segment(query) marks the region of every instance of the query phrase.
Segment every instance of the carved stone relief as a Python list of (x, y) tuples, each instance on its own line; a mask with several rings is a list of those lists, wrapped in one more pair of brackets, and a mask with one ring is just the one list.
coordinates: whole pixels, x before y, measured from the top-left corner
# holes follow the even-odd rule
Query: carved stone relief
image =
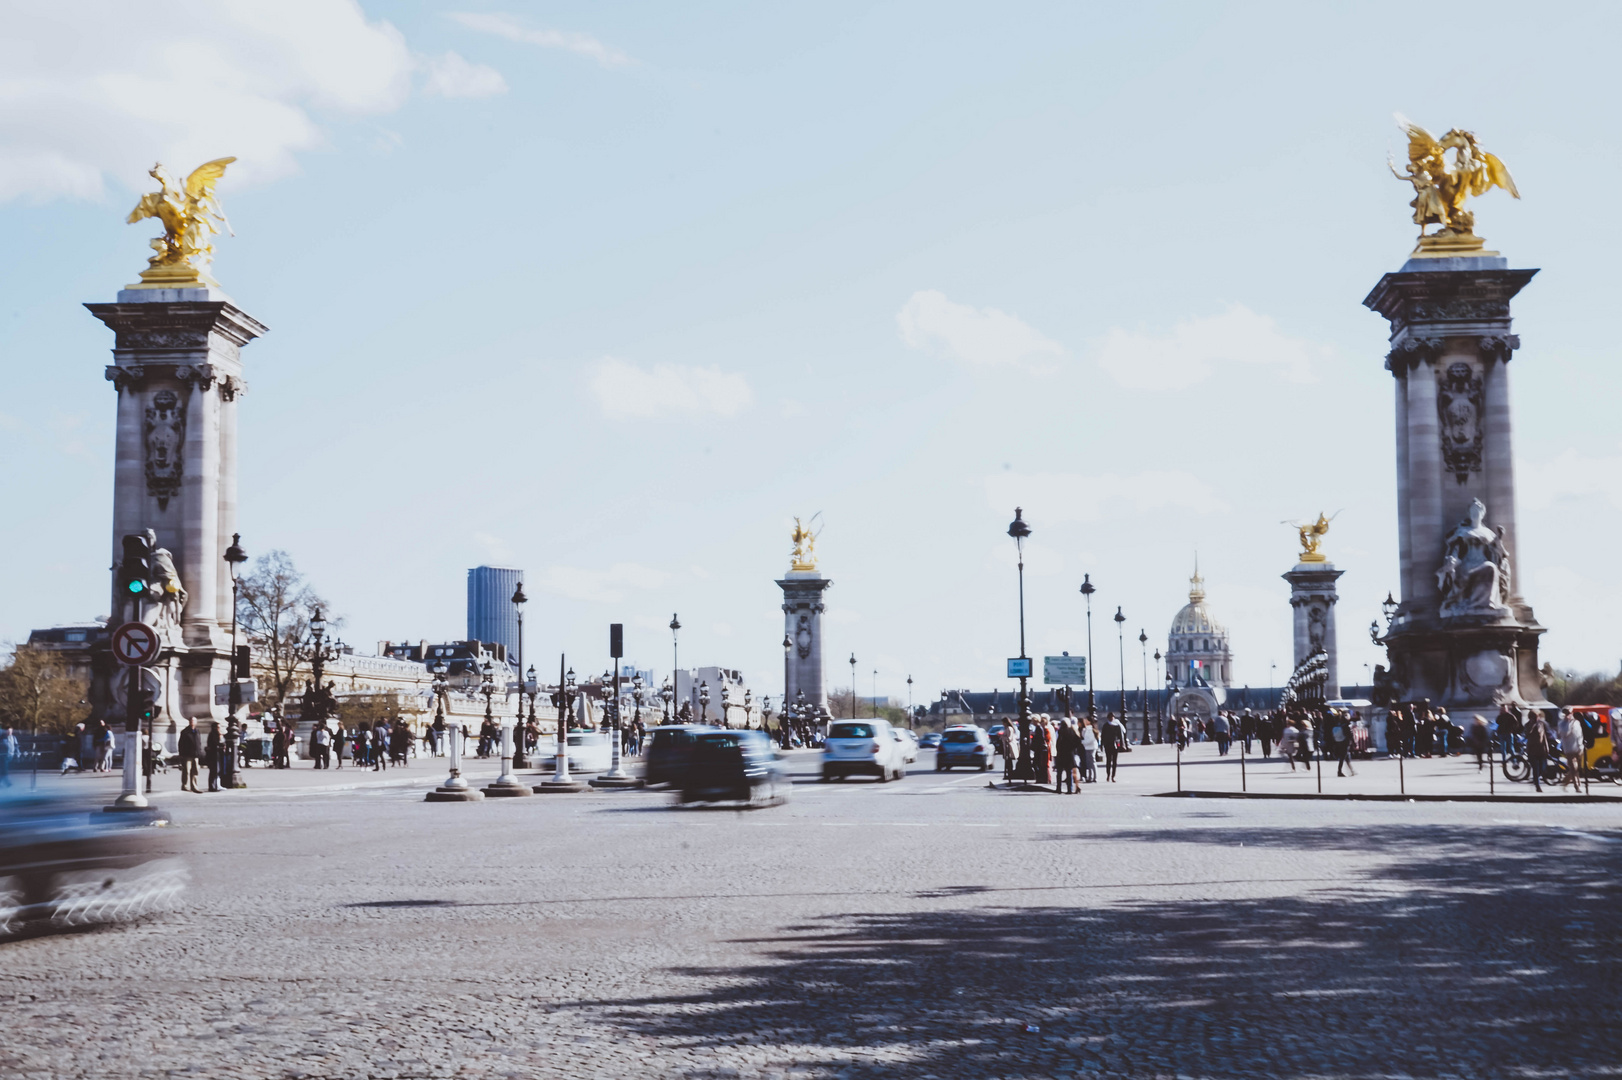
[(795, 637), (795, 641), (798, 653), (802, 660), (810, 657), (812, 642), (812, 634), (809, 624), (809, 615), (801, 614), (798, 618), (798, 623)]
[(148, 494), (158, 499), (160, 510), (166, 510), (169, 500), (179, 493), (183, 478), (183, 449), (185, 440), (186, 402), (174, 391), (165, 389), (154, 393), (145, 411), (144, 429), (145, 473)]
[(1483, 432), (1483, 380), (1470, 364), (1460, 361), (1450, 364), (1438, 385), (1437, 403), (1444, 467), (1454, 473), (1457, 482), (1462, 485), (1472, 473), (1480, 473), (1482, 466)]

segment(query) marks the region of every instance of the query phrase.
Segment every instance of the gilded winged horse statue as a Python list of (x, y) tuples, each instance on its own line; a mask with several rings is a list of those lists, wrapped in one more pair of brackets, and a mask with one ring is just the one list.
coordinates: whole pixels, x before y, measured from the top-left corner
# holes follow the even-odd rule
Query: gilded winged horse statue
[[(1466, 198), (1483, 195), (1494, 186), (1504, 189), (1515, 199), (1521, 197), (1507, 168), (1499, 158), (1481, 148), (1474, 133), (1454, 128), (1438, 139), (1398, 113), (1396, 121), (1409, 140), (1407, 173), (1398, 171), (1394, 159), (1387, 162), (1396, 178), (1410, 182), (1415, 190), (1413, 221), (1422, 228), (1416, 255), (1442, 256), (1469, 253), (1483, 248), (1484, 242), (1473, 232), (1474, 214), (1466, 208)], [(1426, 235), (1425, 229), (1432, 224), (1440, 227), (1436, 233)], [(1454, 154), (1451, 164), (1446, 155), (1450, 149)]]
[(126, 221), (132, 224), (147, 218), (157, 218), (163, 225), (166, 233), (150, 242), (156, 254), (149, 261), (149, 269), (141, 274), (143, 285), (150, 287), (174, 287), (201, 282), (214, 283), (207, 273), (214, 253), (212, 239), (223, 227), (229, 234), (230, 228), (214, 188), (236, 157), (223, 157), (203, 164), (191, 172), (181, 186), (161, 163), (155, 165), (148, 173), (160, 183), (160, 191), (144, 194)]

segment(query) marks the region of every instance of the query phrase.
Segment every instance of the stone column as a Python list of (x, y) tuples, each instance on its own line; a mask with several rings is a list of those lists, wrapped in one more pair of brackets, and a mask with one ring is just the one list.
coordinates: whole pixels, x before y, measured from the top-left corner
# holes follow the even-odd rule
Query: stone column
[(778, 583), (784, 594), (785, 632), (791, 643), (786, 671), (785, 707), (796, 704), (802, 691), (806, 703), (826, 716), (828, 709), (824, 674), (821, 623), (824, 606), (822, 594), (833, 583), (814, 570), (792, 570)]
[(1290, 603), (1293, 611), (1294, 645), (1294, 664), (1298, 666), (1321, 647), (1327, 654), (1327, 680), (1324, 692), (1327, 701), (1339, 698), (1341, 690), (1338, 674), (1338, 643), (1336, 629), (1337, 580), (1343, 573), (1327, 562), (1301, 562), (1282, 576), (1292, 587)]
[[(122, 557), (122, 536), (153, 529), (159, 546), (169, 550), (188, 596), (181, 614), (181, 636), (169, 649), (179, 668), (177, 693), (165, 702), (165, 714), (177, 720), (214, 718), (212, 686), (229, 678), (229, 575), (222, 556), (235, 524), (236, 480), (235, 396), (242, 383), (241, 347), (267, 331), (218, 288), (129, 288), (120, 291), (116, 302), (85, 305), (116, 334), (113, 363), (105, 372), (119, 394), (110, 563), (116, 567)], [(115, 623), (130, 618), (129, 605), (116, 595), (116, 580), (109, 581)], [(103, 716), (109, 704), (103, 695), (96, 707)]]
[[(1492, 709), (1501, 701), (1546, 705), (1536, 674), (1539, 636), (1544, 632), (1522, 594), (1516, 533), (1512, 430), (1506, 363), (1520, 342), (1511, 331), (1510, 302), (1538, 271), (1512, 269), (1496, 252), (1457, 258), (1412, 258), (1396, 273), (1385, 274), (1363, 303), (1387, 318), (1392, 332), (1387, 364), (1395, 379), (1397, 406), (1398, 509), (1402, 602), (1386, 640), (1393, 689), (1402, 701), (1432, 700), (1455, 711)], [(1504, 606), (1462, 604), (1455, 594), (1445, 616), (1437, 578), (1447, 542), (1477, 499), (1486, 507), (1485, 525), (1502, 529), (1509, 560), (1509, 593)], [(1480, 558), (1480, 536), (1459, 533), (1466, 558)]]

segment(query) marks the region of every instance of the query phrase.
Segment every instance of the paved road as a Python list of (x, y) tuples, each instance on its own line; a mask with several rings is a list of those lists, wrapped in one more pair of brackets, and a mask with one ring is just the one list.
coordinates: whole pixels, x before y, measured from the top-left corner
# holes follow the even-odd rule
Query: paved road
[(619, 792), (431, 805), (410, 787), (170, 798), (177, 820), (168, 841), (191, 860), (195, 884), (181, 913), (122, 929), (0, 943), (0, 1076), (11, 1077), (766, 1077), (904, 1076), (1497, 1077), (1622, 1075), (1617, 874), (1622, 867), (1622, 808), (1614, 806), (1165, 801), (1126, 784), (1071, 796), (987, 790), (983, 774), (916, 772), (900, 783), (815, 784), (806, 757), (790, 805), (751, 812), (676, 808), (659, 792)]

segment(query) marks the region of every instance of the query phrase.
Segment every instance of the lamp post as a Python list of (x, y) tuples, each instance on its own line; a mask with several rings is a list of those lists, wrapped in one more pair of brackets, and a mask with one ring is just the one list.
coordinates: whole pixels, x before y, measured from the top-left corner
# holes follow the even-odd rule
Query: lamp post
[[(513, 775), (514, 724), (500, 723), (500, 772), (497, 779), (483, 789), (486, 796), (503, 797), (527, 796), (533, 793), (529, 786), (519, 783)], [(493, 660), (486, 659), (482, 670), (483, 678), (480, 689), (486, 700), (485, 719), (487, 723), (494, 722), (492, 708), (493, 696), (497, 689)]]
[[(524, 694), (520, 683), (517, 717), (514, 724), (513, 736), (515, 746), (512, 763), (513, 768), (527, 768), (528, 764), (524, 743), (522, 698)], [(517, 624), (517, 652), (516, 661), (521, 680), (523, 669), (523, 606), (527, 601), (521, 581), (519, 581), (511, 598), (511, 602), (515, 609)]]
[(1088, 719), (1096, 723), (1096, 709), (1094, 693), (1093, 643), (1091, 621), (1091, 598), (1097, 588), (1090, 583), (1090, 574), (1084, 574), (1084, 580), (1079, 590), (1086, 600), (1087, 654)]
[(872, 718), (877, 718), (877, 692), (876, 694), (877, 668), (872, 671), (873, 679), (873, 695), (871, 699)]
[(1144, 739), (1144, 744), (1148, 745), (1153, 742), (1149, 726), (1149, 717), (1147, 703), (1147, 638), (1146, 631), (1140, 628), (1139, 640), (1143, 655), (1143, 676), (1141, 685)]
[[(642, 782), (629, 776), (623, 768), (623, 730), (620, 687), (620, 667), (616, 657), (611, 686), (609, 681), (610, 677), (605, 671), (603, 691), (606, 706), (609, 710), (611, 748), (610, 769), (602, 776), (589, 781), (594, 788), (619, 788), (640, 787)], [(635, 682), (641, 683), (639, 676)]]
[(907, 714), (908, 728), (911, 729), (914, 721), (913, 706), (913, 677), (909, 674), (906, 681), (908, 689), (908, 707)]
[(770, 721), (773, 715), (773, 709), (771, 695), (764, 695), (762, 701), (762, 729), (770, 734)]
[[(460, 769), (460, 723), (453, 713), (445, 729), (449, 738), (449, 774), (447, 780), (436, 789), (427, 793), (425, 801), (434, 802), (465, 802), (482, 800), (484, 796), (482, 792), (470, 788)], [(430, 669), (433, 676), (432, 689), (436, 699), (436, 726), (444, 717), (444, 703), (449, 687), (447, 677), (448, 667), (441, 658)]]
[[(529, 714), (525, 734), (526, 748), (528, 743), (529, 733), (529, 728), (534, 728), (538, 735), (538, 724), (535, 709), (535, 703), (539, 690), (538, 676), (533, 662), (528, 668), (525, 678), (524, 689), (529, 698)], [(520, 711), (522, 708), (522, 702), (520, 702)]]
[(752, 701), (752, 690), (746, 687), (744, 698), (743, 706), (745, 710), (745, 722), (744, 727), (749, 729), (752, 725), (753, 710)]
[[(1166, 702), (1163, 700), (1162, 706), (1157, 712), (1156, 729), (1157, 742), (1164, 743), (1165, 738), (1163, 728), (1163, 721)], [(1157, 676), (1161, 670), (1160, 663), (1163, 657), (1157, 647), (1153, 655), (1157, 665)]]
[(699, 716), (699, 722), (703, 724), (708, 724), (708, 706), (710, 698), (710, 691), (706, 680), (700, 682), (698, 697), (700, 707)]
[(239, 671), (238, 618), (240, 569), (249, 557), (240, 544), (240, 533), (234, 533), (232, 542), (222, 557), (227, 561), (232, 582), (233, 608), (231, 639), (232, 644), (228, 714), (226, 735), (221, 750), (221, 777), (225, 790), (247, 785), (237, 779), (236, 759), (239, 736), (237, 714), (241, 704), (239, 677), (249, 677), (249, 671)]
[(572, 669), (565, 671), (566, 658), (560, 655), (560, 677), (556, 699), (558, 711), (557, 719), (555, 769), (554, 776), (532, 789), (537, 793), (565, 793), (583, 790), (587, 786), (573, 779), (568, 769), (567, 716), (575, 695), (575, 676)]
[[(1027, 693), (1027, 677), (1021, 673), (1018, 707), (1018, 716), (1020, 735), (1019, 753), (1012, 779), (1028, 781), (1034, 778), (1034, 769), (1030, 751), (1030, 736), (1029, 703)], [(1016, 542), (1018, 577), (1020, 647), (1019, 658), (1026, 659), (1026, 648), (1023, 593), (1023, 542), (1032, 532), (1022, 518), (1022, 508), (1016, 507), (1015, 519), (1009, 525), (1007, 532)]]
[(792, 655), (793, 641), (786, 632), (782, 644), (784, 652), (784, 690), (782, 700), (785, 707), (785, 717), (790, 694), (792, 690)]
[(808, 704), (803, 689), (799, 689), (796, 693), (795, 710), (795, 717), (796, 729), (800, 734), (803, 741), (808, 747), (811, 743), (809, 725)]
[(1120, 715), (1122, 726), (1124, 731), (1127, 714), (1124, 692), (1124, 624), (1126, 619), (1119, 605), (1113, 620), (1117, 623), (1120, 666)]
[(720, 691), (720, 697), (722, 716), (722, 728), (730, 728), (731, 691), (728, 683), (723, 682)]
[(679, 694), (679, 644), (678, 633), (681, 627), (678, 617), (674, 612), (669, 627), (672, 633), (673, 651), (672, 682), (675, 688), (674, 692)]
[(852, 652), (849, 661), (852, 673), (852, 699), (850, 705), (850, 718), (855, 720), (857, 713), (857, 697), (856, 670), (857, 659)]
[(664, 723), (668, 725), (674, 723), (671, 710), (674, 697), (674, 692), (670, 680), (666, 679), (662, 685), (659, 694), (664, 706)]

